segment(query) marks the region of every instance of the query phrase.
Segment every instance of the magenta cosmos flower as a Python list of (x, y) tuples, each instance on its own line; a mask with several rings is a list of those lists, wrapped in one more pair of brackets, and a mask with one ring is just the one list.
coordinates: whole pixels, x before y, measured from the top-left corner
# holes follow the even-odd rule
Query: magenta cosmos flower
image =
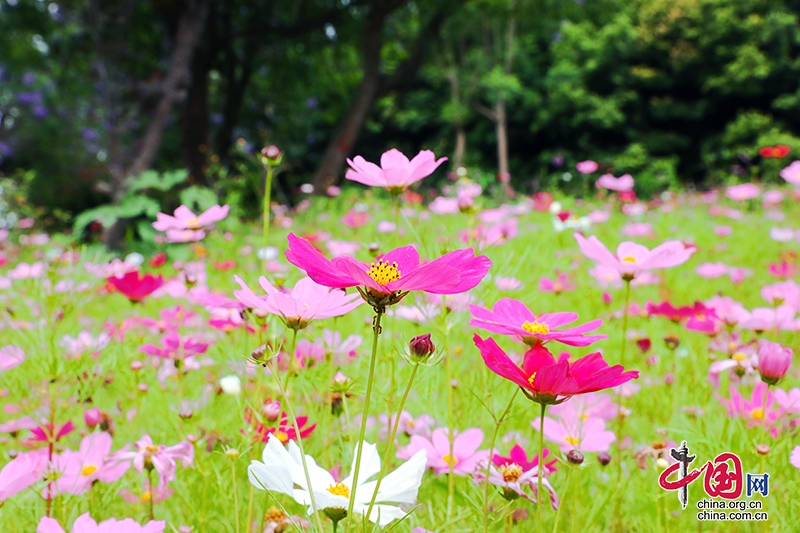
[(485, 276), (492, 264), (486, 256), (475, 256), (472, 249), (456, 250), (422, 265), (419, 256), (413, 245), (395, 249), (377, 258), (370, 265), (344, 255), (329, 261), (307, 241), (290, 233), (288, 237), (289, 247), (285, 254), (289, 262), (305, 271), (312, 280), (321, 285), (333, 288), (357, 287), (362, 297), (378, 311), (383, 312), (386, 306), (398, 303), (409, 291), (422, 291), (434, 294), (455, 294), (465, 292), (476, 286)]
[(610, 174), (604, 174), (599, 178), (595, 184), (596, 187), (619, 192), (623, 192), (632, 190), (634, 186), (634, 180), (631, 175), (627, 174), (617, 178)]
[[(538, 491), (537, 481), (539, 456), (535, 455), (530, 462), (525, 451), (520, 445), (515, 445), (511, 450), (508, 457), (501, 456), (496, 454), (492, 456), (492, 462), (489, 466), (489, 475), (488, 480), (491, 484), (501, 487), (503, 491), (501, 495), (509, 502), (522, 497), (533, 503), (537, 503)], [(547, 479), (543, 478), (542, 482), (543, 488), (548, 491), (552, 509), (557, 509), (559, 504), (558, 497), (554, 489)], [(486, 463), (480, 465), (473, 475), (473, 478), (477, 484), (486, 480)], [(546, 476), (554, 472), (557, 459), (545, 463), (544, 474)], [(550, 451), (545, 448), (542, 453), (545, 460), (550, 455)], [(525, 490), (526, 486), (534, 495), (529, 495)]]
[(167, 232), (171, 230), (175, 230), (179, 231), (190, 230), (197, 231), (209, 226), (226, 218), (230, 208), (228, 205), (223, 206), (215, 205), (205, 211), (199, 215), (195, 215), (186, 205), (182, 205), (174, 211), (174, 217), (163, 213), (157, 213), (157, 221), (152, 224), (152, 227), (158, 231)]
[(599, 352), (592, 353), (570, 363), (568, 354), (562, 354), (557, 361), (547, 349), (539, 344), (534, 345), (525, 355), (521, 367), (514, 363), (491, 337), (485, 340), (476, 334), (473, 339), (481, 354), (487, 367), (498, 375), (507, 379), (518, 385), (530, 400), (543, 404), (555, 404), (563, 402), (573, 395), (588, 393), (620, 385), (638, 377), (639, 371), (626, 371), (620, 364), (610, 367)]
[[(87, 512), (77, 518), (71, 529), (71, 533), (162, 533), (166, 526), (165, 521), (151, 521), (144, 525), (141, 525), (132, 519), (128, 518), (122, 520), (110, 519), (104, 521), (98, 524)], [(43, 517), (37, 527), (36, 533), (67, 533), (55, 519), (47, 517)]]
[(576, 168), (580, 173), (585, 174), (590, 174), (596, 172), (598, 169), (598, 164), (594, 161), (590, 160), (586, 160), (576, 164)]
[(137, 472), (143, 472), (145, 468), (149, 470), (155, 469), (158, 474), (159, 485), (165, 485), (169, 482), (174, 480), (178, 460), (186, 467), (192, 466), (194, 459), (194, 449), (191, 443), (187, 441), (183, 441), (173, 446), (155, 445), (149, 435), (145, 434), (142, 438), (135, 442), (133, 451), (122, 450), (112, 455), (108, 460), (125, 461), (131, 461), (134, 468)]
[(786, 376), (792, 361), (793, 351), (789, 348), (785, 348), (775, 342), (764, 341), (761, 346), (758, 353), (758, 369), (762, 380), (768, 384), (775, 385)]
[(470, 305), (470, 310), (474, 318), (470, 321), (470, 326), (482, 328), (490, 332), (513, 336), (530, 346), (554, 341), (573, 346), (587, 346), (594, 342), (607, 338), (607, 335), (585, 335), (585, 333), (599, 328), (602, 324), (602, 319), (597, 319), (573, 328), (556, 329), (578, 320), (578, 314), (567, 312), (550, 313), (537, 316), (519, 300), (508, 298), (504, 298), (495, 303), (492, 311), (476, 305)]
[(752, 183), (746, 183), (728, 187), (725, 192), (726, 197), (735, 201), (743, 201), (755, 199), (760, 195), (760, 190), (758, 186)]
[(344, 315), (362, 303), (357, 294), (346, 295), (342, 290), (332, 290), (325, 286), (317, 284), (310, 278), (306, 277), (299, 280), (290, 292), (286, 293), (276, 288), (263, 276), (259, 278), (259, 283), (267, 294), (263, 296), (256, 295), (238, 276), (234, 276), (235, 281), (240, 285), (241, 289), (233, 291), (234, 296), (247, 307), (261, 310), (268, 313), (280, 316), (288, 327), (295, 329), (304, 329), (311, 320), (330, 318)]
[(622, 275), (623, 279), (630, 281), (639, 273), (647, 270), (669, 268), (685, 263), (694, 252), (694, 248), (687, 248), (681, 241), (668, 241), (651, 250), (642, 245), (628, 241), (620, 243), (614, 255), (594, 236), (587, 238), (576, 232), (574, 236), (578, 243), (581, 251), (587, 258), (591, 259), (604, 266), (615, 269)]
[(442, 163), (448, 159), (446, 157), (436, 160), (433, 152), (428, 150), (422, 151), (410, 160), (397, 149), (391, 149), (381, 156), (380, 167), (367, 161), (362, 156), (357, 156), (352, 160), (348, 159), (347, 161), (351, 168), (346, 171), (346, 179), (370, 186), (381, 187), (396, 195), (406, 190), (410, 185), (427, 177)]

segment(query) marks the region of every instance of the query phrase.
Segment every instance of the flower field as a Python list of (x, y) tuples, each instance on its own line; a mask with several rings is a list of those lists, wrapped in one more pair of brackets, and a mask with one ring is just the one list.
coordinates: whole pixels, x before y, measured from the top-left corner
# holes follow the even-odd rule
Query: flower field
[[(632, 195), (633, 177), (602, 176), (589, 199), (492, 195), (464, 177), (431, 202), (406, 189), (441, 164), (427, 151), (410, 161), (390, 151), (381, 167), (356, 157), (347, 178), (372, 187), (329, 191), (333, 196), (305, 199), (292, 209), (274, 207), (270, 228), (247, 224), (219, 205), (198, 216), (186, 205), (152, 222), (163, 238), (157, 249), (116, 258), (64, 235), (42, 235), (31, 220), (0, 234), (0, 532), (280, 532), (291, 531), (572, 532), (799, 531), (800, 527), (800, 372), (791, 351), (798, 347), (800, 288), (797, 283), (800, 192), (751, 183), (703, 193), (667, 193), (648, 203)], [(726, 516), (701, 515), (709, 502), (724, 502)], [(580, 164), (587, 179), (598, 167)]]

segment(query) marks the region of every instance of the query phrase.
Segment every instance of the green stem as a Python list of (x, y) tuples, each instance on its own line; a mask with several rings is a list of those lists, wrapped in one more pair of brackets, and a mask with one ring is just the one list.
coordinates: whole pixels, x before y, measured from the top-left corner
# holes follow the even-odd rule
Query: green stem
[(508, 414), (520, 389), (516, 389), (503, 413), (499, 419), (495, 419), (495, 429), (494, 429), (490, 445), (489, 454), (486, 470), (486, 483), (484, 487), (484, 519), (483, 523), (484, 529), (484, 533), (488, 533), (489, 497), (489, 482), (490, 470), (493, 459), (496, 441), (499, 431), (500, 426)]
[(561, 509), (567, 503), (566, 495), (569, 488), (570, 482), (574, 468), (570, 465), (568, 468), (567, 478), (565, 484), (564, 489), (561, 495), (561, 504), (556, 511), (555, 520), (554, 522), (553, 533), (558, 533), (558, 525), (561, 514)]
[[(378, 341), (381, 330), (381, 321), (384, 311), (381, 309), (376, 311), (373, 327), (373, 340), (365, 400), (357, 445), (356, 460), (353, 475), (353, 484), (351, 491), (348, 507), (347, 516), (351, 518), (354, 505), (357, 487), (359, 479), (359, 474), (367, 421), (372, 390), (374, 373), (377, 356)], [(344, 528), (348, 530), (349, 520)]]
[(380, 473), (366, 514), (367, 518), (371, 515), (381, 484), (383, 477), (385, 476), (392, 453), (394, 443), (403, 409), (409, 394), (419, 366), (419, 364), (414, 364), (408, 383), (400, 402), (389, 438), (386, 451), (383, 460)]
[(452, 359), (449, 347), (448, 331), (446, 315), (447, 315), (446, 296), (442, 296), (442, 310), (445, 347), (445, 357), (447, 401), (448, 437), (449, 442), (448, 461), (448, 489), (447, 512), (447, 522), (450, 522), (452, 515), (454, 500), (455, 487), (454, 464), (453, 460), (454, 450), (453, 390), (452, 383), (453, 379), (452, 370)]
[[(265, 249), (268, 245), (270, 214), (270, 202), (273, 173), (273, 165), (267, 165), (266, 170), (265, 188), (263, 210), (263, 239)], [(264, 260), (266, 264), (266, 255)]]
[(239, 503), (238, 498), (237, 484), (236, 477), (236, 471), (235, 466), (233, 461), (231, 461), (232, 486), (234, 502), (235, 520), (235, 529), (236, 533), (240, 533)]
[(154, 520), (154, 492), (152, 480), (152, 470), (148, 470), (148, 489), (150, 494), (149, 503), (149, 520), (152, 521)]
[[(615, 511), (615, 521), (618, 527), (615, 529), (620, 530), (621, 526), (621, 510), (622, 496), (624, 492), (621, 487), (622, 481), (623, 462), (622, 448), (623, 434), (625, 418), (623, 410), (623, 404), (622, 387), (619, 386), (616, 398), (618, 407), (617, 420), (617, 452), (618, 456), (617, 485), (620, 488), (616, 502)], [(620, 351), (620, 364), (624, 366), (627, 342), (627, 338), (629, 307), (631, 288), (631, 280), (626, 278), (625, 299), (623, 313), (622, 335)]]
[(544, 462), (544, 435), (543, 437), (546, 404), (542, 403), (541, 408), (539, 434), (539, 456), (537, 478), (537, 491), (538, 525), (538, 532), (541, 533), (543, 525), (543, 502), (544, 498), (542, 490), (542, 483), (545, 469)]
[(398, 224), (399, 216), (399, 195), (395, 194), (394, 197), (394, 212), (395, 232), (395, 236), (398, 237), (399, 235), (399, 222)]
[[(297, 333), (297, 329), (292, 328), (292, 339), (290, 344), (289, 361), (288, 366), (287, 379), (285, 387), (288, 392), (289, 389), (289, 385), (292, 377), (295, 371), (295, 356)], [(297, 370), (299, 371), (299, 367)]]
[(322, 523), (318, 513), (318, 508), (316, 504), (313, 487), (311, 483), (310, 477), (300, 430), (292, 407), (283, 385), (278, 375), (277, 370), (271, 364), (271, 362), (267, 362), (268, 367), (274, 378), (277, 384), (295, 431), (296, 439), (300, 454), (306, 482), (309, 491), (313, 513), (315, 517), (319, 533), (323, 533)]

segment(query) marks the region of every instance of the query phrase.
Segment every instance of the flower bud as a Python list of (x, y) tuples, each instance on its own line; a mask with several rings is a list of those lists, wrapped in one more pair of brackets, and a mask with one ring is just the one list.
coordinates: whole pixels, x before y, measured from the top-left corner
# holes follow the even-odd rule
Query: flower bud
[(251, 356), (253, 360), (257, 361), (261, 361), (265, 357), (267, 350), (267, 346), (264, 344), (256, 348), (251, 352)]
[(142, 369), (144, 365), (141, 361), (135, 360), (131, 362), (130, 367), (132, 371), (137, 372)]
[(775, 385), (786, 376), (792, 361), (793, 351), (778, 344), (767, 341), (764, 341), (759, 350), (758, 355), (758, 368), (762, 381), (770, 385)]
[(225, 451), (225, 457), (230, 460), (232, 461), (236, 460), (240, 456), (240, 452), (235, 448), (230, 448)]
[(220, 379), (220, 387), (225, 394), (232, 395), (239, 395), (242, 389), (241, 385), (241, 381), (239, 377), (235, 375), (229, 375)]
[(368, 250), (371, 256), (376, 257), (378, 254), (380, 250), (380, 246), (377, 242), (373, 242), (368, 245)]
[(609, 453), (605, 452), (602, 452), (598, 453), (597, 458), (601, 465), (604, 466), (608, 465), (611, 461), (611, 457)]
[(669, 349), (674, 351), (680, 345), (680, 341), (678, 337), (674, 334), (670, 334), (663, 338), (666, 347)]
[(669, 461), (663, 458), (658, 458), (656, 461), (656, 466), (657, 466), (659, 470), (663, 470), (669, 467)]
[(578, 451), (573, 449), (568, 452), (566, 457), (569, 463), (577, 465), (581, 465), (584, 461), (584, 457), (582, 453)]
[(99, 408), (95, 407), (84, 412), (84, 420), (86, 424), (89, 429), (93, 429), (100, 423), (102, 419), (102, 415)]
[(265, 147), (261, 150), (262, 162), (266, 165), (271, 166), (275, 166), (279, 164), (282, 158), (282, 153), (280, 149), (275, 145), (272, 145)]
[(756, 445), (756, 450), (759, 455), (765, 455), (769, 454), (770, 450), (770, 446), (766, 444), (761, 443), (761, 444)]
[(412, 360), (419, 362), (423, 362), (429, 358), (435, 351), (435, 347), (431, 339), (430, 333), (429, 333), (412, 338), (409, 343), (409, 352)]
[(276, 421), (280, 417), (281, 413), (280, 401), (273, 401), (268, 403), (263, 406), (262, 411), (265, 417), (269, 421)]

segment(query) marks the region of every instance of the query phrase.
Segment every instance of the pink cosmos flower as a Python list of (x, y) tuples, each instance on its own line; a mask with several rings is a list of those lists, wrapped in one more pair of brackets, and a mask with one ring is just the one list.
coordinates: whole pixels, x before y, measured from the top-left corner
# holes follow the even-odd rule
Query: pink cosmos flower
[(4, 466), (0, 472), (0, 503), (14, 495), (28, 488), (42, 478), (47, 468), (48, 462), (48, 450), (44, 449), (34, 451), (20, 454)]
[(760, 195), (760, 191), (759, 187), (752, 183), (746, 183), (728, 187), (725, 192), (726, 197), (735, 201), (744, 201), (756, 198)]
[(721, 237), (725, 237), (731, 234), (733, 230), (730, 226), (720, 225), (718, 225), (714, 227), (714, 232), (716, 236)]
[(596, 392), (594, 393), (582, 394), (572, 398), (569, 402), (555, 405), (548, 408), (548, 413), (559, 419), (566, 419), (578, 417), (582, 419), (586, 419), (590, 417), (599, 418), (607, 422), (613, 420), (619, 412), (619, 406), (613, 402), (611, 396), (605, 393)]
[(534, 345), (525, 355), (521, 367), (516, 365), (491, 337), (485, 340), (476, 335), (473, 340), (480, 351), (485, 363), (494, 373), (517, 384), (530, 399), (538, 403), (553, 404), (562, 402), (572, 396), (618, 386), (638, 377), (639, 371), (625, 371), (621, 365), (609, 366), (599, 352), (592, 353), (573, 362), (569, 362), (569, 354), (562, 354), (557, 361), (546, 348), (538, 344)]
[[(401, 414), (398, 426), (398, 432), (397, 436), (404, 433), (408, 436), (418, 435), (426, 437), (430, 437), (432, 429), (435, 425), (435, 421), (429, 414), (423, 414), (415, 418), (408, 412), (404, 410)], [(395, 423), (396, 414), (388, 415), (382, 414), (377, 418), (381, 425), (379, 432), (380, 439), (387, 439)]]
[(446, 157), (436, 160), (433, 151), (423, 150), (410, 161), (406, 156), (396, 149), (391, 149), (381, 156), (381, 167), (366, 161), (362, 156), (357, 156), (352, 160), (346, 159), (351, 168), (346, 171), (346, 179), (370, 186), (382, 187), (396, 195), (406, 190), (410, 185), (427, 177), (442, 163), (448, 159)]
[(631, 175), (625, 174), (618, 178), (617, 178), (610, 174), (604, 174), (599, 178), (595, 184), (596, 188), (602, 188), (613, 191), (621, 192), (633, 190), (634, 185), (634, 180)]
[(68, 421), (59, 427), (57, 424), (52, 424), (49, 422), (44, 422), (40, 425), (31, 429), (31, 436), (26, 440), (29, 442), (40, 442), (45, 443), (56, 442), (58, 441), (75, 430), (74, 424), (70, 421)]
[(235, 297), (247, 307), (261, 310), (268, 313), (280, 316), (287, 326), (294, 329), (304, 329), (312, 320), (330, 318), (343, 315), (362, 304), (358, 294), (347, 295), (343, 290), (332, 290), (326, 286), (315, 283), (310, 277), (305, 277), (299, 280), (288, 294), (276, 288), (263, 276), (258, 279), (267, 296), (257, 296), (238, 276), (234, 276), (235, 281), (240, 285), (241, 289), (233, 291)]
[[(351, 209), (350, 211), (341, 218), (342, 223), (351, 228), (356, 228), (361, 227), (367, 224), (371, 218), (369, 213), (365, 211), (359, 211), (355, 209)], [(350, 255), (348, 254), (341, 254), (344, 255)]]
[[(563, 413), (560, 421), (549, 417), (544, 418), (544, 435), (547, 440), (559, 446), (562, 452), (566, 453), (573, 449), (585, 453), (594, 453), (608, 451), (616, 438), (615, 434), (606, 428), (604, 420), (596, 417), (585, 418), (577, 413)], [(530, 424), (538, 431), (541, 418), (537, 417)]]
[(184, 360), (206, 352), (210, 344), (189, 336), (181, 337), (177, 332), (169, 332), (161, 338), (162, 348), (153, 344), (147, 344), (140, 347), (139, 351), (152, 356), (167, 359)]
[(289, 250), (285, 251), (289, 262), (305, 271), (315, 282), (326, 287), (337, 288), (357, 287), (363, 298), (375, 307), (380, 308), (399, 302), (409, 291), (422, 291), (435, 294), (454, 294), (469, 291), (481, 281), (491, 266), (491, 261), (484, 256), (474, 256), (472, 249), (456, 250), (428, 263), (420, 264), (419, 256), (413, 245), (395, 249), (379, 257), (370, 265), (345, 256), (327, 259), (305, 240), (289, 234)]
[(643, 222), (639, 222), (637, 223), (630, 223), (625, 225), (622, 229), (622, 234), (627, 237), (648, 237), (653, 236), (653, 229), (652, 224)]
[(497, 276), (494, 281), (496, 286), (499, 291), (511, 291), (518, 290), (524, 287), (524, 284), (519, 280), (515, 278), (506, 276)]
[(134, 443), (134, 451), (128, 451), (122, 450), (112, 455), (108, 460), (125, 461), (132, 461), (133, 468), (138, 472), (143, 472), (145, 468), (157, 470), (160, 486), (174, 480), (178, 460), (186, 467), (193, 465), (194, 455), (194, 448), (190, 442), (184, 441), (169, 447), (162, 445), (155, 445), (149, 435), (145, 434), (142, 438)]
[(169, 229), (166, 232), (166, 240), (170, 243), (178, 243), (197, 242), (203, 240), (206, 236), (206, 232), (203, 230), (193, 230), (187, 229), (183, 230)]
[(0, 348), (0, 372), (9, 370), (22, 364), (26, 359), (24, 351), (20, 348), (10, 345)]
[(707, 279), (714, 279), (728, 274), (729, 268), (726, 264), (719, 262), (712, 263), (706, 262), (707, 263), (702, 263), (696, 267), (695, 271), (698, 275)]
[[(779, 429), (776, 424), (782, 414), (780, 407), (775, 407), (775, 396), (768, 388), (767, 383), (759, 382), (753, 389), (750, 399), (746, 399), (734, 386), (730, 387), (730, 399), (726, 399), (716, 394), (717, 400), (727, 409), (729, 417), (736, 418), (741, 418), (748, 421), (748, 427), (759, 427), (763, 424), (770, 428), (769, 433), (774, 438), (778, 437)], [(766, 403), (763, 401), (766, 393)]]
[(763, 299), (768, 303), (774, 306), (782, 305), (785, 302), (797, 309), (800, 305), (800, 287), (795, 281), (787, 280), (788, 281), (779, 282), (763, 286), (760, 292)]
[(771, 239), (777, 242), (789, 242), (793, 240), (795, 233), (792, 228), (788, 228), (772, 227), (769, 231), (769, 235)]
[(797, 327), (795, 321), (795, 310), (789, 305), (784, 304), (774, 308), (766, 308), (764, 307), (754, 308), (747, 318), (740, 323), (740, 328), (755, 331), (770, 331), (775, 329), (784, 330), (795, 330)]
[(713, 311), (716, 317), (730, 327), (736, 326), (739, 323), (749, 318), (749, 314), (745, 308), (738, 302), (729, 297), (714, 296), (704, 302), (707, 308)]
[(728, 274), (731, 281), (735, 284), (740, 284), (746, 278), (752, 276), (752, 270), (742, 267), (730, 267)]
[(174, 211), (174, 217), (163, 213), (157, 213), (157, 221), (152, 224), (153, 228), (158, 231), (167, 232), (171, 230), (183, 231), (186, 230), (197, 231), (209, 226), (226, 218), (230, 208), (228, 205), (223, 206), (215, 205), (205, 211), (199, 215), (195, 215), (186, 205), (182, 205)]
[(554, 281), (544, 275), (539, 281), (538, 287), (540, 292), (550, 292), (556, 294), (560, 294), (563, 292), (570, 292), (575, 290), (575, 285), (572, 284), (566, 274), (560, 272)]
[(685, 263), (694, 252), (695, 248), (687, 248), (681, 241), (668, 241), (651, 250), (644, 246), (631, 242), (622, 242), (614, 255), (594, 236), (587, 238), (576, 232), (574, 236), (578, 243), (581, 251), (585, 256), (605, 266), (613, 268), (620, 272), (624, 278), (631, 280), (639, 273), (647, 270), (669, 268)]
[(793, 351), (789, 348), (785, 348), (778, 344), (767, 341), (763, 341), (759, 349), (758, 356), (758, 369), (762, 380), (768, 384), (775, 385), (786, 376), (792, 361)]
[(45, 274), (46, 268), (43, 262), (37, 262), (30, 264), (22, 262), (17, 264), (14, 268), (7, 273), (7, 278), (14, 280), (41, 278)]
[(787, 182), (800, 187), (800, 161), (794, 161), (788, 166), (781, 170), (780, 175)]
[[(105, 520), (99, 524), (93, 520), (87, 512), (77, 518), (72, 527), (71, 533), (163, 533), (166, 526), (165, 521), (150, 521), (143, 526), (136, 522), (131, 518), (127, 518), (122, 520), (112, 519)], [(36, 533), (67, 533), (55, 519), (43, 516), (36, 529)]]
[(755, 369), (758, 365), (758, 358), (755, 350), (750, 347), (735, 352), (728, 358), (713, 362), (709, 367), (708, 379), (710, 384), (715, 388), (719, 388), (720, 375), (727, 370), (732, 383), (738, 383), (741, 378), (745, 376), (751, 376), (755, 374)]
[(800, 469), (800, 445), (797, 445), (792, 451), (790, 455), (790, 464), (799, 469)]
[(121, 276), (112, 276), (107, 279), (107, 284), (126, 296), (132, 302), (139, 302), (159, 288), (163, 285), (163, 279), (161, 275), (153, 276), (148, 274), (143, 276), (137, 271), (130, 271)]
[(793, 262), (789, 262), (785, 259), (782, 259), (780, 263), (770, 263), (768, 266), (768, 272), (774, 277), (781, 279), (787, 279), (795, 277), (797, 274), (797, 265)]
[(587, 346), (599, 340), (606, 339), (607, 335), (586, 335), (586, 333), (598, 329), (602, 324), (602, 319), (597, 319), (572, 328), (558, 329), (577, 320), (579, 316), (575, 313), (563, 312), (543, 314), (538, 317), (519, 300), (508, 298), (503, 298), (496, 302), (492, 310), (475, 305), (470, 305), (470, 310), (474, 318), (470, 322), (471, 327), (478, 327), (494, 333), (511, 335), (530, 346), (554, 341), (573, 346)]
[(775, 388), (774, 392), (776, 401), (782, 410), (793, 415), (800, 415), (800, 388), (794, 387), (787, 392), (779, 388)]
[(469, 475), (473, 473), (480, 462), (488, 460), (489, 450), (478, 451), (484, 437), (483, 432), (477, 428), (469, 429), (462, 432), (454, 431), (453, 456), (450, 455), (449, 429), (445, 428), (436, 428), (429, 439), (420, 435), (413, 435), (409, 444), (398, 451), (397, 456), (402, 459), (409, 459), (420, 450), (424, 449), (427, 453), (427, 466), (439, 475), (448, 473), (452, 463), (454, 475)]
[(71, 494), (76, 495), (86, 493), (96, 481), (111, 483), (122, 477), (129, 468), (129, 464), (109, 460), (112, 444), (112, 437), (106, 432), (93, 432), (83, 438), (78, 452), (67, 450), (54, 459), (54, 470), (60, 473), (54, 484), (55, 494)]
[(589, 174), (593, 173), (597, 171), (599, 167), (597, 163), (591, 160), (586, 160), (576, 164), (576, 168), (580, 173), (585, 174)]
[[(538, 477), (539, 471), (538, 464), (539, 458), (538, 453), (530, 462), (524, 449), (516, 444), (511, 450), (508, 457), (501, 456), (496, 454), (492, 456), (492, 462), (489, 466), (489, 483), (501, 487), (503, 497), (509, 501), (522, 497), (533, 503), (537, 503), (538, 491)], [(557, 510), (559, 503), (558, 497), (553, 487), (545, 477), (555, 471), (556, 459), (545, 464), (543, 475), (542, 485), (548, 492), (552, 508)], [(476, 471), (472, 474), (474, 481), (478, 484), (486, 480), (486, 460), (478, 466)], [(547, 458), (550, 454), (549, 449), (543, 449), (543, 457)], [(526, 486), (534, 495), (529, 495), (525, 490)]]

